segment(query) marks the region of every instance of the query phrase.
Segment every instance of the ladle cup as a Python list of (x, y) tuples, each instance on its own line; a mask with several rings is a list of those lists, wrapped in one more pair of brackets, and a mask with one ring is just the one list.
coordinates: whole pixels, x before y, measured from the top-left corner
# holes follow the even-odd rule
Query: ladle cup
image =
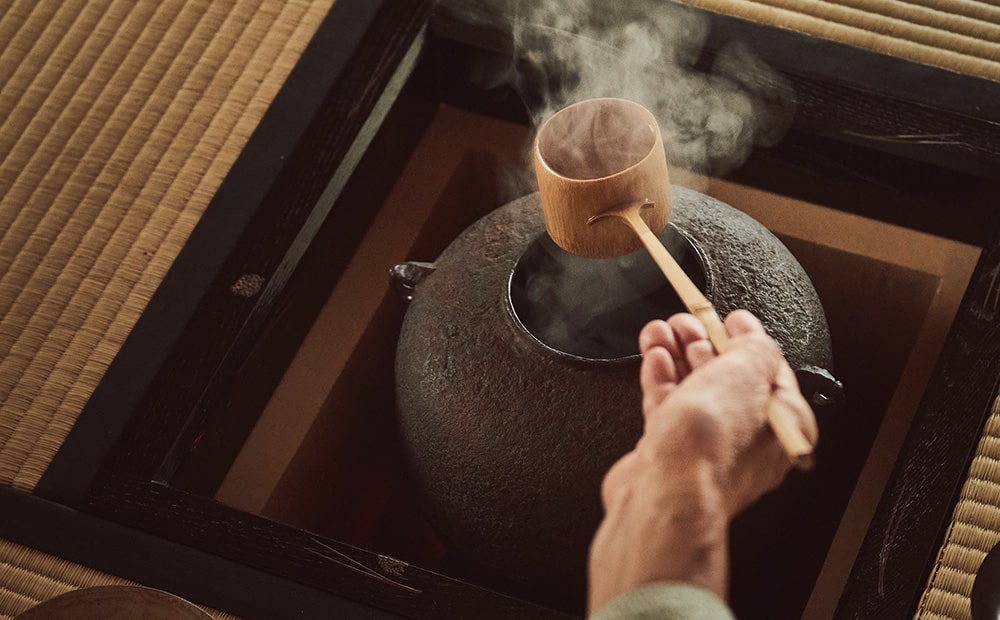
[[(655, 116), (639, 104), (623, 99), (603, 98), (585, 100), (562, 109), (541, 125), (534, 146), (534, 162), (546, 229), (553, 241), (566, 251), (585, 257), (600, 258), (619, 256), (645, 246), (686, 307), (705, 327), (713, 346), (720, 354), (727, 348), (729, 339), (724, 326), (711, 303), (693, 283), (656, 236), (668, 223), (671, 209), (669, 176), (662, 139)], [(766, 407), (769, 423), (794, 466), (803, 470), (811, 467), (813, 447), (794, 420), (773, 398)]]

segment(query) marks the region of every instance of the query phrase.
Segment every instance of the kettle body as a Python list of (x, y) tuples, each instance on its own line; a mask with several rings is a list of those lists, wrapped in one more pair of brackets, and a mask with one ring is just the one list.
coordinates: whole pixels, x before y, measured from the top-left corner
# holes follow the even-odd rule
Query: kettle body
[[(411, 297), (398, 343), (395, 368), (398, 421), (413, 481), (435, 528), (470, 571), (486, 581), (545, 599), (584, 592), (587, 549), (602, 515), (599, 493), (602, 477), (616, 460), (633, 448), (642, 431), (637, 335), (650, 304), (617, 328), (625, 337), (573, 349), (584, 338), (560, 328), (580, 313), (573, 309), (550, 330), (536, 314), (552, 302), (530, 298), (538, 282), (568, 280), (569, 291), (581, 291), (594, 267), (562, 257), (556, 269), (539, 268), (549, 254), (538, 194), (531, 194), (489, 213), (462, 233), (433, 264), (405, 264), (394, 269)], [(780, 241), (755, 220), (715, 199), (675, 185), (670, 235), (683, 246), (678, 252), (721, 315), (742, 307), (757, 315), (782, 348), (810, 401), (819, 404), (842, 398), (841, 385), (831, 376), (832, 356), (830, 336), (821, 302), (804, 270)], [(618, 295), (600, 287), (596, 293), (570, 294), (559, 305), (594, 306)], [(617, 319), (614, 303), (599, 316), (597, 336), (609, 331), (601, 320)], [(665, 317), (678, 309), (665, 302), (652, 304), (653, 316)], [(627, 261), (648, 260), (641, 252)], [(650, 277), (663, 285), (662, 274)]]

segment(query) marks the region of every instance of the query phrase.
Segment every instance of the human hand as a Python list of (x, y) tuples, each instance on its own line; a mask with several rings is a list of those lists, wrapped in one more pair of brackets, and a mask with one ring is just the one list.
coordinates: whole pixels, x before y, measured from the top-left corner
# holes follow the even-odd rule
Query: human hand
[(794, 373), (752, 313), (737, 310), (724, 321), (731, 340), (725, 353), (717, 356), (702, 325), (691, 315), (683, 314), (648, 324), (639, 336), (643, 357), (640, 380), (643, 391), (644, 433), (636, 447), (609, 470), (601, 489), (606, 514), (591, 546), (589, 610), (593, 611), (639, 585), (659, 581), (684, 581), (710, 590), (725, 599), (728, 570), (727, 530), (731, 517), (782, 482), (791, 465), (767, 423), (766, 408), (772, 398), (797, 420), (806, 438), (814, 444), (819, 433), (811, 410), (800, 394)]

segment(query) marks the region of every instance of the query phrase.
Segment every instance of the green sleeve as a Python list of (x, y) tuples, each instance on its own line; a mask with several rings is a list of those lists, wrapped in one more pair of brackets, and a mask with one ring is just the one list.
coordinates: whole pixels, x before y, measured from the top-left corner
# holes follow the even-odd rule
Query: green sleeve
[(655, 583), (639, 587), (616, 598), (589, 618), (592, 620), (735, 620), (731, 611), (720, 599), (707, 590), (680, 583)]

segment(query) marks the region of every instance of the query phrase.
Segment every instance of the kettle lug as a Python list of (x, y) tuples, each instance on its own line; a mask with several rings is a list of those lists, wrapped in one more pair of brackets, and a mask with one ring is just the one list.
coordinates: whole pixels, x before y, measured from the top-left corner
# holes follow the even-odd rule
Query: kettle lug
[(806, 366), (795, 370), (796, 377), (799, 383), (802, 394), (812, 405), (819, 407), (826, 407), (842, 403), (846, 397), (843, 384), (825, 369), (813, 366)]
[(404, 301), (411, 301), (417, 286), (436, 270), (435, 264), (431, 262), (409, 261), (394, 266), (390, 269), (389, 276), (391, 284)]

